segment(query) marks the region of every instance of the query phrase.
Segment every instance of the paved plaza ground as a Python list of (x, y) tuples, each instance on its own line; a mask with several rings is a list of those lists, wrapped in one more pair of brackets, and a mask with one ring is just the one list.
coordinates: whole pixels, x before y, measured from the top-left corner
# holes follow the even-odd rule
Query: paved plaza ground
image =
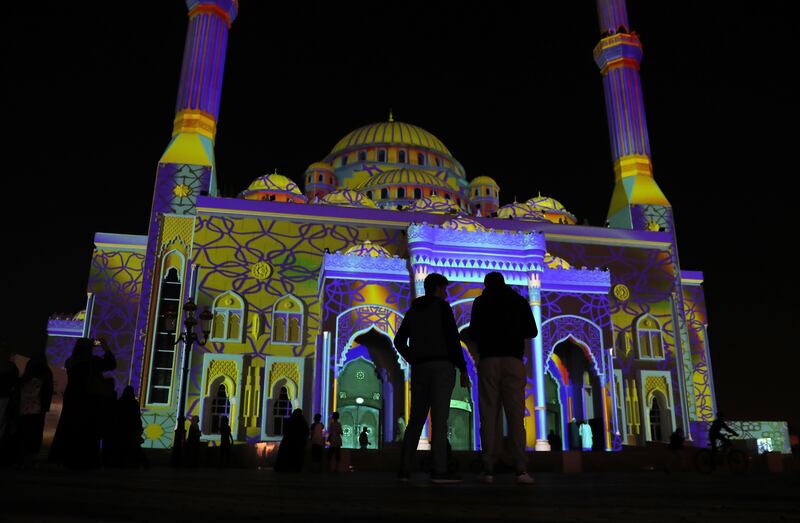
[(462, 485), (432, 485), (422, 473), (414, 476), (409, 484), (400, 484), (390, 472), (311, 473), (279, 474), (271, 470), (202, 468), (177, 470), (161, 466), (145, 470), (103, 470), (76, 472), (55, 468), (28, 470), (0, 469), (1, 487), (0, 522), (57, 522), (100, 521), (107, 522), (216, 521), (220, 522), (377, 521), (520, 521), (706, 522), (740, 521), (755, 522), (800, 522), (800, 474), (791, 471), (778, 474), (757, 471), (738, 475), (721, 471), (708, 476), (692, 473), (667, 474), (657, 471), (567, 474), (559, 473), (537, 473), (535, 486), (515, 486), (512, 476), (499, 475), (494, 485), (481, 484), (477, 475), (466, 473)]

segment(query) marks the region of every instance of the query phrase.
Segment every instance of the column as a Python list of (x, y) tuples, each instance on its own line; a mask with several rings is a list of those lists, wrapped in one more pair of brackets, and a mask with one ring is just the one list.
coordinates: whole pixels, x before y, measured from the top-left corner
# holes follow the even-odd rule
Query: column
[(545, 391), (544, 380), (544, 368), (542, 339), (541, 290), (541, 273), (535, 272), (529, 276), (528, 285), (529, 301), (539, 333), (533, 341), (533, 364), (535, 383), (534, 399), (535, 403), (536, 436), (535, 451), (551, 451), (547, 436)]

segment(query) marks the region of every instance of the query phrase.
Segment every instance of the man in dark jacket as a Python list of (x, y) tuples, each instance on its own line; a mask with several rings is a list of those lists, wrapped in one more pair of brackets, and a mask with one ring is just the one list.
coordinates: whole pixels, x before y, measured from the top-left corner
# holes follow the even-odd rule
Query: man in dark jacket
[(485, 290), (473, 303), (470, 327), (470, 335), (476, 340), (480, 359), (478, 369), (481, 442), (484, 450), (484, 482), (492, 482), (494, 478), (493, 466), (502, 440), (502, 433), (498, 433), (499, 408), (501, 403), (506, 415), (511, 453), (516, 471), (518, 483), (527, 484), (534, 482), (528, 474), (525, 449), (526, 445), (524, 424), (526, 372), (523, 361), (526, 339), (532, 339), (539, 333), (528, 301), (506, 285), (502, 273), (490, 272), (484, 279)]
[(429, 411), (431, 415), (432, 426), (433, 482), (440, 483), (454, 482), (459, 480), (447, 473), (447, 435), (450, 400), (455, 383), (455, 368), (460, 370), (461, 385), (465, 387), (470, 385), (453, 312), (446, 300), (446, 288), (449, 282), (443, 275), (433, 273), (427, 276), (424, 282), (425, 295), (414, 300), (403, 320), (394, 340), (395, 348), (411, 366), (411, 400), (409, 420), (403, 439), (400, 479), (407, 480), (414, 454)]

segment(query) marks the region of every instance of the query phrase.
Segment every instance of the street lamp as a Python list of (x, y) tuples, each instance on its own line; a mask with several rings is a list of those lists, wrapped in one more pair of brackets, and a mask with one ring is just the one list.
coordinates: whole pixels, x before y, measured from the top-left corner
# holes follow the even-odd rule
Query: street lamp
[[(199, 316), (200, 327), (202, 332), (202, 338), (198, 338), (195, 328), (199, 322), (196, 316), (197, 306), (190, 297), (183, 307), (184, 311), (184, 326), (185, 330), (176, 341), (175, 345), (184, 342), (184, 353), (177, 421), (173, 445), (172, 460), (173, 465), (180, 466), (182, 461), (182, 449), (185, 438), (185, 409), (187, 390), (187, 383), (192, 346), (196, 342), (204, 346), (209, 337), (211, 324), (213, 317), (207, 306)], [(174, 332), (177, 327), (177, 316), (175, 310), (169, 310), (164, 313), (165, 328), (169, 332)]]

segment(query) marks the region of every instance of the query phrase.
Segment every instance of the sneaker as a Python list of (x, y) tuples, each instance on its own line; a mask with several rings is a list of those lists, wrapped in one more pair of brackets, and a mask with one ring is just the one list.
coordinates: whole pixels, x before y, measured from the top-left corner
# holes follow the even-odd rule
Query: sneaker
[(494, 476), (495, 475), (486, 473), (481, 476), (481, 482), (486, 484), (490, 484), (494, 483)]
[(517, 475), (516, 482), (517, 484), (521, 484), (526, 485), (534, 484), (534, 478), (527, 473), (528, 472), (524, 472), (521, 474)]
[(461, 477), (455, 474), (451, 473), (431, 473), (431, 482), (437, 484), (445, 484), (460, 483), (463, 481)]
[(410, 474), (407, 472), (403, 471), (399, 471), (397, 475), (397, 477), (398, 481), (403, 482), (408, 482), (410, 479)]

